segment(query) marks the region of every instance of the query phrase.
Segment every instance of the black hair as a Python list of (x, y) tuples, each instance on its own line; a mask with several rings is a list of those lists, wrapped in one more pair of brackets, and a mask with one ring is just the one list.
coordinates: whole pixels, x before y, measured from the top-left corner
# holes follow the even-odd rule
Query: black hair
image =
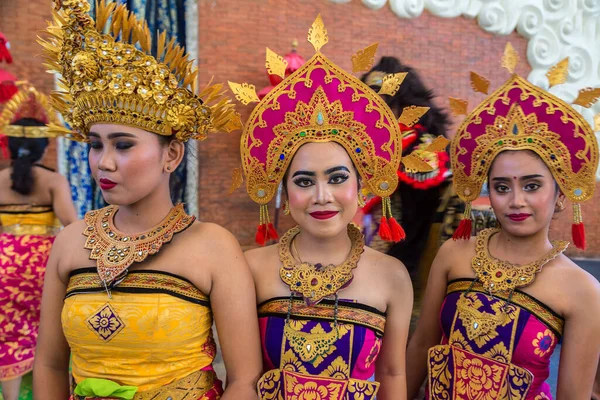
[[(176, 204), (181, 198), (186, 189), (187, 173), (185, 167), (189, 155), (188, 146), (188, 142), (184, 142), (184, 155), (182, 161), (175, 171), (172, 171), (169, 178), (169, 185), (171, 200)], [(168, 136), (158, 135), (160, 145), (167, 146), (173, 141), (177, 139), (175, 135)]]
[[(34, 181), (32, 168), (42, 157), (49, 142), (47, 138), (38, 138), (8, 137), (8, 144), (11, 155), (12, 166), (11, 179), (11, 189), (22, 195), (29, 195), (33, 189)], [(24, 127), (33, 126), (45, 126), (44, 123), (32, 118), (23, 118), (11, 124)]]
[[(447, 136), (447, 130), (450, 123), (448, 115), (444, 110), (433, 103), (433, 99), (435, 95), (433, 91), (425, 86), (417, 72), (411, 67), (401, 63), (401, 61), (395, 57), (389, 56), (384, 56), (380, 60), (369, 72), (362, 76), (361, 80), (364, 82), (370, 73), (376, 71), (380, 71), (386, 74), (404, 72), (408, 72), (398, 91), (394, 96), (383, 95), (383, 97), (390, 108), (399, 116), (404, 108), (412, 105), (419, 106), (430, 107), (429, 111), (422, 116), (419, 123), (424, 126), (426, 132), (436, 136)], [(380, 86), (371, 86), (374, 90), (378, 91)], [(414, 145), (418, 144), (417, 140)]]

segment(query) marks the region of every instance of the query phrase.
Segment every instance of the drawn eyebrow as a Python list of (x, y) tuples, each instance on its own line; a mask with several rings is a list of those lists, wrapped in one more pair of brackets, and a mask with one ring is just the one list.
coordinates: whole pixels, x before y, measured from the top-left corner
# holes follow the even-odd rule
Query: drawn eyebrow
[(308, 171), (300, 170), (293, 173), (292, 178), (299, 175), (316, 176), (316, 173), (312, 171)]
[(349, 173), (350, 172), (348, 168), (344, 166), (336, 166), (338, 167), (333, 167), (329, 169), (327, 169), (324, 173), (328, 175), (338, 171), (345, 171)]

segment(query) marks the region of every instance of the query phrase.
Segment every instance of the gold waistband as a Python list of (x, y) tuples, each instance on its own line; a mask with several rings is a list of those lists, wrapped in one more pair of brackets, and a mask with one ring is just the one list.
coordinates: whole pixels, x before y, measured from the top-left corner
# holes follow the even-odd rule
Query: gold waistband
[(31, 235), (48, 236), (53, 236), (58, 232), (58, 228), (53, 226), (30, 224), (19, 224), (15, 225), (6, 225), (0, 227), (0, 233), (4, 233), (11, 234), (17, 236)]
[[(210, 370), (205, 371), (201, 370), (193, 373), (183, 378), (161, 388), (142, 392), (138, 392), (134, 395), (133, 400), (151, 400), (168, 398), (174, 400), (200, 399), (201, 397), (212, 389), (216, 380), (216, 375), (214, 371)], [(85, 400), (87, 397), (75, 395), (72, 397), (76, 400)], [(93, 397), (99, 400), (112, 398)]]

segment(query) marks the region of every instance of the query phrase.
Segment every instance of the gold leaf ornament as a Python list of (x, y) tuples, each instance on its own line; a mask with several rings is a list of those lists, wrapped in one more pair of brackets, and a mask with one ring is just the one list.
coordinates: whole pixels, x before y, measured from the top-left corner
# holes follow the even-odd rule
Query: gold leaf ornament
[(479, 92), (481, 93), (488, 94), (489, 89), (490, 81), (482, 76), (472, 71), (470, 73), (470, 82), (471, 86), (475, 92)]
[(594, 131), (596, 132), (600, 132), (600, 113), (599, 113), (594, 116)]
[(440, 152), (446, 150), (447, 147), (450, 142), (450, 140), (442, 136), (437, 136), (425, 149), (425, 151), (430, 152)]
[(449, 101), (450, 109), (451, 111), (453, 116), (465, 115), (467, 114), (468, 102), (468, 101), (458, 98), (449, 97)]
[(506, 45), (502, 59), (502, 64), (501, 62), (502, 67), (507, 69), (511, 74), (514, 73), (519, 60), (519, 55), (509, 41)]
[(372, 67), (375, 61), (375, 57), (378, 47), (378, 43), (374, 43), (361, 50), (360, 50), (351, 57), (353, 68), (353, 73), (369, 71)]
[(324, 45), (328, 43), (328, 34), (323, 21), (321, 15), (319, 14), (313, 23), (308, 33), (308, 40), (314, 47), (315, 51), (319, 52)]
[(400, 117), (398, 121), (402, 124), (408, 127), (411, 127), (418, 122), (423, 115), (431, 108), (427, 107), (422, 107), (413, 105), (413, 106), (406, 107), (404, 108)]
[(285, 73), (288, 63), (284, 58), (273, 51), (267, 47), (266, 50), (266, 66), (268, 74), (272, 75), (276, 75), (284, 79), (285, 77)]
[(407, 156), (403, 157), (401, 161), (405, 168), (405, 171), (413, 173), (422, 172), (422, 173), (429, 172), (433, 171), (434, 169), (431, 165), (424, 161), (418, 156), (414, 153), (412, 153)]
[(399, 89), (402, 83), (406, 77), (408, 73), (406, 72), (399, 72), (401, 73), (390, 74), (386, 75), (383, 79), (380, 90), (379, 89), (378, 94), (384, 94), (394, 96)]
[(231, 90), (234, 94), (237, 100), (241, 102), (242, 104), (247, 105), (254, 102), (259, 102), (260, 100), (256, 92), (256, 89), (254, 85), (247, 83), (237, 83), (228, 81), (229, 86)]
[(568, 74), (569, 58), (567, 57), (549, 69), (546, 75), (549, 81), (549, 86), (552, 87), (556, 85), (565, 83), (567, 80)]
[(228, 193), (230, 195), (236, 190), (243, 184), (243, 175), (241, 167), (237, 167), (232, 170), (232, 180)]
[(581, 106), (585, 108), (590, 108), (600, 97), (600, 88), (584, 88), (579, 91), (579, 95), (573, 103)]

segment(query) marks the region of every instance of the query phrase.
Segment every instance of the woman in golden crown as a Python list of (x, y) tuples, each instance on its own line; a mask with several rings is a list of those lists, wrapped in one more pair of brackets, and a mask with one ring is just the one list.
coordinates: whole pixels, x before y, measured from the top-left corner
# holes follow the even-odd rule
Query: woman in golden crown
[[(54, 17), (55, 24), (48, 29), (51, 39), (41, 42), (47, 52), (48, 64), (62, 75), (61, 90), (53, 94), (54, 103), (73, 130), (53, 129), (58, 133), (90, 143), (89, 161), (92, 173), (110, 207), (86, 213), (85, 219), (70, 226), (58, 236), (48, 264), (42, 303), (41, 332), (36, 355), (34, 393), (36, 399), (67, 399), (72, 389), (73, 399), (256, 399), (255, 383), (260, 371), (259, 341), (252, 278), (235, 237), (217, 225), (195, 221), (195, 217), (186, 214), (182, 204), (172, 205), (168, 180), (184, 157), (184, 142), (189, 139), (205, 139), (208, 133), (239, 127), (239, 118), (217, 84), (195, 95), (196, 73), (182, 48), (166, 41), (165, 33), (158, 35), (157, 58), (150, 56), (151, 44), (146, 24), (139, 21), (122, 5), (100, 1), (96, 8), (96, 21), (90, 19), (88, 2), (64, 0)], [(214, 315), (227, 371), (227, 386), (224, 392), (212, 366), (216, 351), (212, 329)], [(69, 382), (69, 356), (71, 356), (72, 386)], [(110, 34), (103, 34), (107, 20), (110, 24)]]
[[(594, 175), (598, 166), (598, 143), (590, 126), (570, 105), (513, 73), (510, 79), (466, 117), (451, 144), (451, 157), (456, 193), (468, 204), (465, 216), (455, 234), (455, 239), (469, 239), (471, 230), (469, 214), (470, 202), (477, 198), (484, 182), (488, 181), (490, 201), (500, 228), (484, 230), (471, 240), (447, 241), (439, 251), (431, 269), (420, 319), (408, 349), (409, 397), (413, 399), (427, 374), (428, 399), (552, 399), (551, 388), (547, 381), (550, 371), (550, 358), (561, 341), (557, 399), (590, 399), (600, 348), (600, 284), (563, 254), (569, 243), (565, 241), (549, 241), (549, 228), (554, 215), (565, 208), (565, 199), (572, 201), (574, 213), (573, 241), (578, 248), (586, 247), (580, 203), (591, 198), (595, 187)], [(503, 63), (512, 73), (516, 63), (516, 52), (508, 44)], [(565, 80), (567, 71), (564, 61), (562, 67), (549, 76), (551, 85)], [(582, 97), (575, 103), (586, 104)]]
[(0, 116), (0, 136), (0, 146), (7, 157), (9, 149), (11, 163), (10, 167), (0, 171), (0, 380), (2, 384), (2, 395), (5, 400), (18, 400), (22, 376), (32, 370), (39, 323), (40, 304), (46, 263), (59, 225), (67, 225), (76, 220), (76, 211), (71, 200), (68, 182), (63, 176), (40, 164), (47, 149), (49, 133), (45, 123), (58, 122), (57, 115), (48, 104), (47, 97), (25, 82), (17, 84), (18, 91), (5, 106)]
[[(380, 235), (389, 240), (400, 241), (405, 234), (392, 215), (389, 197), (398, 185), (397, 173), (402, 153), (402, 137), (397, 119), (380, 95), (328, 59), (320, 50), (327, 41), (327, 34), (320, 15), (309, 32), (309, 39), (317, 53), (297, 71), (277, 85), (256, 106), (245, 126), (241, 141), (242, 162), (249, 196), (260, 205), (260, 219), (256, 237), (259, 244), (278, 237), (270, 221), (267, 205), (281, 185), (286, 195), (284, 210), (298, 224), (282, 236), (278, 244), (248, 251), (246, 257), (253, 272), (257, 296), (264, 374), (258, 383), (260, 399), (282, 398), (307, 399), (406, 399), (405, 350), (412, 304), (412, 289), (408, 273), (400, 261), (366, 247), (360, 229), (351, 222), (363, 200), (361, 191), (363, 187), (382, 197), (383, 208)], [(353, 57), (353, 70), (357, 72), (369, 70), (378, 45), (374, 44)], [(230, 83), (231, 87), (241, 102), (259, 101), (250, 85)], [(284, 77), (285, 61), (267, 48), (267, 69)], [(394, 94), (404, 77), (400, 74), (387, 76), (381, 92)], [(408, 125), (415, 123), (426, 109), (413, 107), (399, 118)]]

